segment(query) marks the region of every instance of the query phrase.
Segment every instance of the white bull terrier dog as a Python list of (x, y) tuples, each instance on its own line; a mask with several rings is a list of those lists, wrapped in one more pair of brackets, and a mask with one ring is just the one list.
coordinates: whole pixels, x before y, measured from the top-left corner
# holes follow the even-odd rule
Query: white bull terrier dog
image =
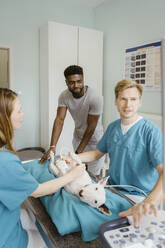
[[(97, 183), (93, 183), (87, 171), (85, 170), (82, 176), (79, 177), (70, 183), (64, 186), (65, 190), (70, 193), (75, 195), (81, 199), (82, 201), (95, 208), (96, 208), (103, 213), (107, 215), (111, 215), (111, 213), (109, 209), (105, 206), (106, 196), (105, 190), (104, 187), (106, 184), (109, 177), (107, 177), (101, 180)], [(78, 156), (74, 153), (69, 153), (70, 161), (70, 163), (66, 163), (66, 161), (61, 158), (56, 160), (56, 162), (54, 165), (54, 154), (52, 151), (50, 154), (50, 160), (49, 169), (52, 173), (58, 175), (56, 176), (61, 176), (67, 173), (72, 167), (82, 163)]]

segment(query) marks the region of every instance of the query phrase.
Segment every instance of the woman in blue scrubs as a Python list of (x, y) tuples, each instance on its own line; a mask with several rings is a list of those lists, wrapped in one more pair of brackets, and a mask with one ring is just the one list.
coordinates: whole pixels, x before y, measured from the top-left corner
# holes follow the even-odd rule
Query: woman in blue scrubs
[(73, 180), (79, 176), (84, 172), (85, 168), (83, 165), (75, 167), (69, 172), (65, 175), (59, 178), (40, 184), (27, 172), (23, 168), (20, 160), (17, 155), (15, 150), (14, 150), (12, 142), (14, 134), (14, 130), (16, 130), (20, 128), (22, 122), (23, 114), (20, 102), (16, 93), (8, 89), (0, 88), (0, 248), (24, 248), (28, 247), (28, 236), (27, 232), (23, 228), (20, 219), (20, 207), (23, 202), (27, 197), (31, 196), (36, 198), (39, 197), (55, 193), (57, 191), (62, 187)]

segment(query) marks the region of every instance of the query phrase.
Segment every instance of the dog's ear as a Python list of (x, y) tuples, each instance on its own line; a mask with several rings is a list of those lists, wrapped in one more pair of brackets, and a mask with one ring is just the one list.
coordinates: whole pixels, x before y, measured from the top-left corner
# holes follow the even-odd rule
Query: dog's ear
[(98, 181), (98, 184), (102, 185), (104, 188), (109, 178), (109, 177), (110, 176), (106, 177)]
[(110, 210), (107, 208), (105, 204), (102, 204), (101, 206), (97, 208), (99, 211), (107, 215), (111, 215), (112, 214)]

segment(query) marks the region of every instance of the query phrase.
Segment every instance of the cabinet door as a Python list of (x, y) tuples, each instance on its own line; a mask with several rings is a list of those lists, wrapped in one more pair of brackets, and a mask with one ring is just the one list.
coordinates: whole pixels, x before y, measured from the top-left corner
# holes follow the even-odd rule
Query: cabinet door
[[(41, 28), (40, 31), (40, 114), (40, 124), (41, 142), (41, 146), (47, 149), (50, 143), (51, 136), (53, 124), (54, 120), (56, 116), (56, 112), (58, 104), (58, 98), (61, 92), (67, 88), (65, 83), (65, 79), (63, 73), (66, 67), (73, 64), (77, 64), (77, 45), (78, 43), (77, 38), (78, 28), (74, 26), (53, 22), (49, 22)], [(62, 133), (59, 140), (57, 147), (57, 154), (60, 151), (62, 146), (64, 146), (71, 150), (72, 146), (72, 137), (74, 126), (73, 121), (69, 113), (68, 113), (66, 117)]]
[(96, 88), (102, 95), (102, 78), (103, 58), (103, 33), (100, 31), (85, 28), (79, 27), (79, 45), (78, 50), (79, 48), (78, 57), (78, 64), (84, 68), (84, 76), (86, 84), (92, 87), (92, 88)]
[[(49, 93), (50, 97), (49, 100), (50, 122), (50, 137), (52, 130), (53, 122), (55, 118), (56, 114), (56, 110), (58, 105), (58, 98), (60, 94), (63, 90), (67, 89), (63, 72), (64, 72), (64, 69), (70, 65), (77, 64), (77, 38), (78, 28), (74, 26), (59, 23), (49, 22), (49, 38), (50, 36), (49, 45), (49, 61), (50, 69), (49, 67), (50, 72), (49, 77), (50, 84)], [(59, 154), (60, 150), (65, 148), (72, 151), (72, 139), (74, 127), (74, 124), (70, 114), (67, 113), (61, 135), (57, 145), (57, 153)]]

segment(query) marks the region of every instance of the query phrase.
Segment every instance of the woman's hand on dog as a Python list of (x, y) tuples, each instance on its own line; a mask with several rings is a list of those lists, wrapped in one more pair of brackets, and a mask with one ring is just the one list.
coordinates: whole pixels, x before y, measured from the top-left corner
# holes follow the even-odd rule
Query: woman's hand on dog
[(81, 176), (84, 172), (86, 168), (85, 169), (85, 164), (80, 164), (82, 165), (79, 165), (75, 167), (72, 168), (67, 174), (71, 176), (73, 181), (75, 178), (76, 180), (76, 178)]
[(56, 148), (54, 147), (51, 148), (50, 147), (46, 153), (44, 153), (44, 154), (41, 159), (40, 158), (39, 164), (43, 164), (46, 160), (50, 159), (50, 152), (52, 151), (54, 154), (55, 156), (56, 152)]

